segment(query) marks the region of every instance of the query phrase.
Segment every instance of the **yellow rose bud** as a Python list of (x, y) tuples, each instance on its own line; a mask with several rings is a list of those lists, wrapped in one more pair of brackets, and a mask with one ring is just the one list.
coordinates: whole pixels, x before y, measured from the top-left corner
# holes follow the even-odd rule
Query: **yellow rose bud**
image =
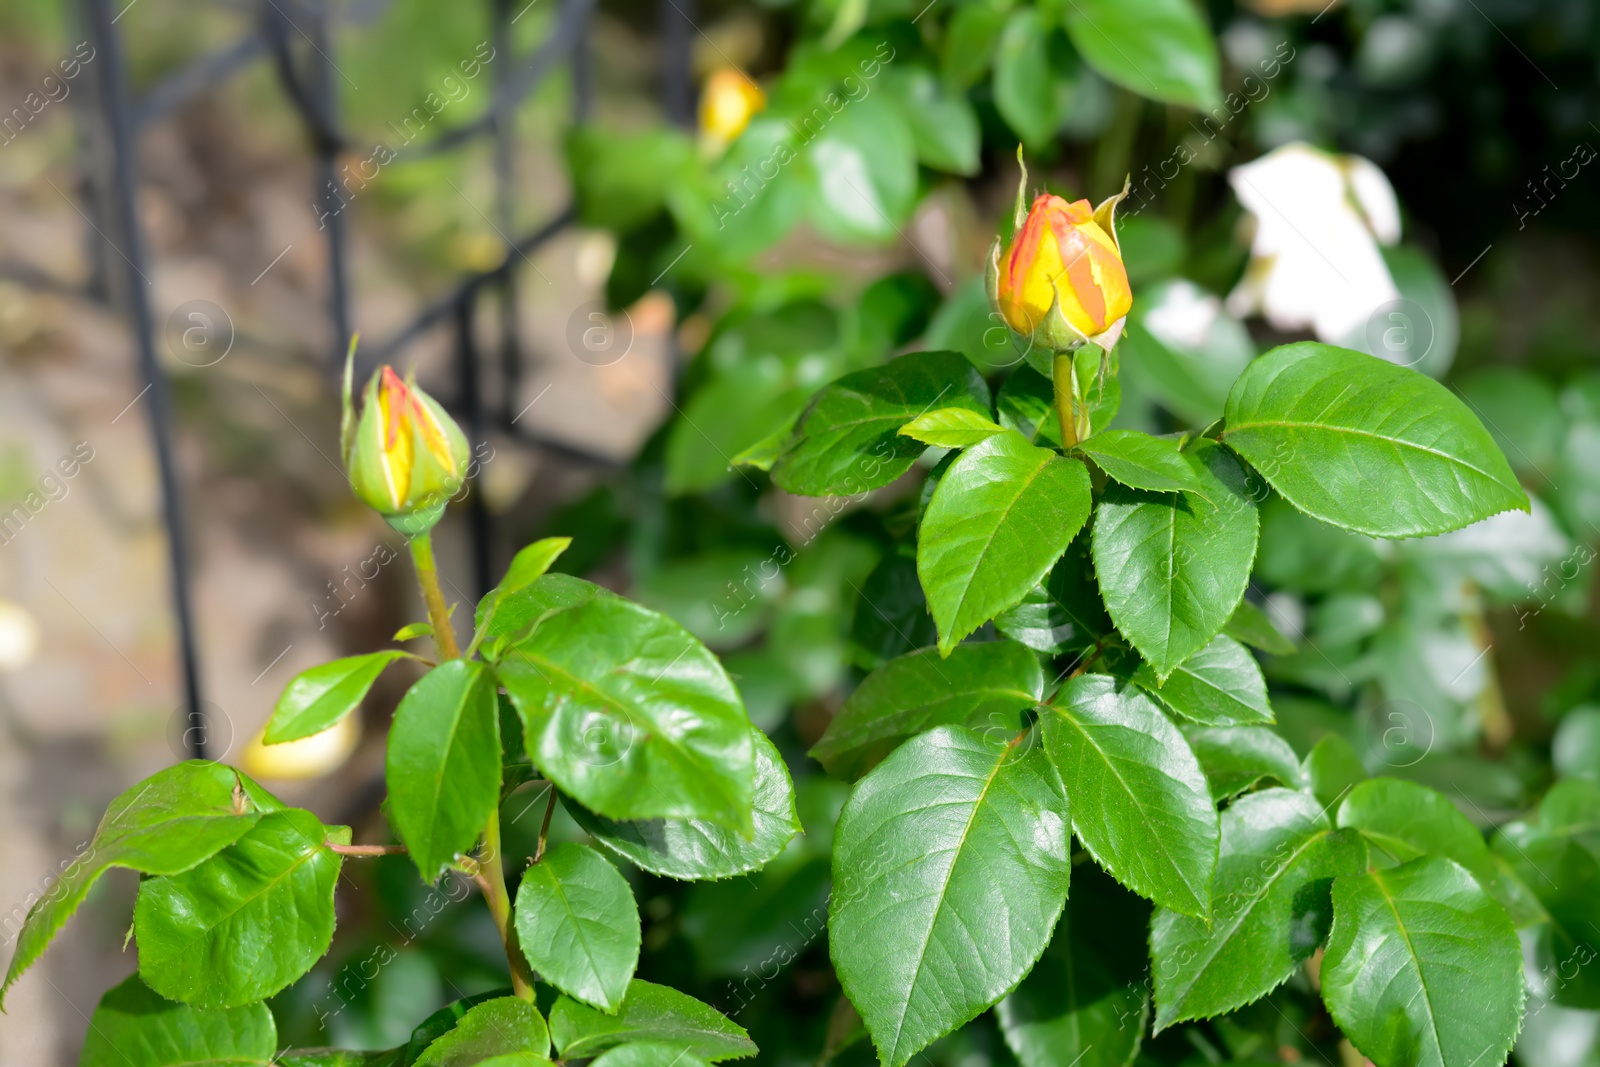
[(347, 473), (356, 496), (384, 516), (391, 524), (407, 535), (423, 532), (434, 525), (465, 479), (469, 453), (465, 436), (440, 405), (419, 388), (411, 376), (403, 380), (387, 365), (374, 374), (364, 393), (364, 407), (357, 422), (351, 409), (349, 386), (350, 366), (347, 362), (342, 442)]
[(747, 75), (733, 67), (724, 67), (713, 72), (704, 86), (700, 106), (700, 126), (707, 139), (718, 145), (727, 145), (742, 133), (754, 115), (766, 107), (766, 94)]
[(990, 294), (996, 310), (1011, 329), (1050, 351), (1069, 351), (1091, 342), (1109, 351), (1119, 337), (1124, 320), (1132, 305), (1132, 295), (1113, 224), (1114, 209), (1122, 193), (1092, 209), (1086, 199), (1072, 202), (1051, 194), (1039, 194), (1023, 217), (1019, 190), (1017, 231), (1002, 255), (998, 240), (990, 256)]

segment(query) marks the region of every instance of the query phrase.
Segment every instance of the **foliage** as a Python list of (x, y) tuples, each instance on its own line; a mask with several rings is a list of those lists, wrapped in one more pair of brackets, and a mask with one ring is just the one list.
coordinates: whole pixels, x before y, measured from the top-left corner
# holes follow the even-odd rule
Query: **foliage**
[[(1252, 21), (1259, 57), (1246, 69), (1189, 1), (766, 5), (787, 53), (765, 79), (766, 104), (729, 143), (711, 151), (677, 129), (584, 125), (570, 133), (568, 159), (583, 222), (619, 243), (607, 295), (617, 307), (659, 281), (710, 336), (687, 371), (681, 408), (614, 483), (556, 518), (477, 607), (463, 653), (439, 596), (427, 533), (410, 530), (438, 661), (408, 688), (387, 737), (387, 824), (398, 844), (354, 847), (346, 830), (284, 806), (240, 772), (191, 762), (159, 773), (114, 801), (90, 849), (33, 910), (6, 985), (34, 963), (101, 874), (125, 866), (142, 874), (133, 931), (141, 973), (104, 995), (82, 1063), (268, 1063), (282, 1048), (332, 1040), (377, 1050), (351, 1053), (297, 1047), (275, 1061), (289, 1063), (685, 1066), (764, 1054), (784, 1062), (1022, 1064), (1024, 1067), (1369, 1059), (1377, 1067), (1488, 1067), (1563, 1014), (1600, 1010), (1600, 710), (1596, 677), (1576, 675), (1554, 692), (1548, 714), (1562, 717), (1549, 766), (1516, 741), (1491, 648), (1511, 609), (1538, 629), (1577, 605), (1593, 553), (1581, 546), (1600, 520), (1594, 452), (1600, 439), (1600, 385), (1581, 374), (1558, 388), (1519, 369), (1437, 381), (1455, 355), (1455, 299), (1437, 267), (1414, 246), (1382, 251), (1402, 296), (1427, 310), (1440, 347), (1412, 367), (1391, 362), (1368, 337), (1341, 345), (1251, 332), (1208, 292), (1230, 285), (1243, 267), (1226, 232), (1237, 218), (1147, 212), (1151, 183), (1133, 154), (1162, 125), (1178, 174), (1168, 203), (1196, 199), (1200, 154), (1240, 115), (1243, 73), (1282, 88), (1257, 102), (1249, 128), (1338, 126), (1298, 51), (1327, 48), (1307, 25)], [(1125, 262), (1135, 308), (1105, 347), (1054, 351), (1011, 333), (976, 278), (947, 276), (933, 260), (838, 285), (803, 266), (772, 266), (805, 240), (864, 249), (901, 238), (943, 196), (996, 218), (984, 176), (1008, 177), (1019, 140), (1047, 173), (1046, 185), (1107, 185), (1134, 170), (1123, 219), (1105, 229)], [(333, 940), (340, 874), (385, 884), (375, 909), (405, 915), (420, 894), (477, 884), (485, 901), (456, 927), (442, 919), (422, 964), (453, 984), (381, 1042), (307, 1004), (388, 934), (338, 913), (353, 929)], [(308, 737), (353, 713), (379, 675), (409, 654), (382, 649), (305, 672), (277, 706), (268, 740)], [(1159, 311), (1198, 304), (1211, 309), (1201, 335), (1164, 327)], [(416, 956), (382, 956), (361, 1013)], [(503, 810), (539, 804), (536, 835)], [(624, 560), (631, 597), (596, 561)]]

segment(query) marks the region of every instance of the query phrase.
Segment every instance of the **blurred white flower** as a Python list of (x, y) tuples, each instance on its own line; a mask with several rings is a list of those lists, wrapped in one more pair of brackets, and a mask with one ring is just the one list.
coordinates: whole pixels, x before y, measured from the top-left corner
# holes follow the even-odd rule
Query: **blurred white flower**
[(1186, 349), (1200, 349), (1206, 345), (1218, 318), (1222, 313), (1222, 303), (1217, 297), (1189, 281), (1178, 279), (1162, 291), (1159, 303), (1145, 312), (1144, 325), (1159, 340), (1168, 346)]
[(10, 602), (0, 601), (0, 670), (16, 670), (30, 663), (37, 653), (39, 642), (38, 626), (31, 614), (21, 606)]
[(1378, 307), (1399, 298), (1399, 292), (1377, 245), (1397, 243), (1400, 235), (1399, 209), (1392, 187), (1379, 167), (1358, 155), (1335, 156), (1299, 142), (1284, 146), (1230, 172), (1230, 184), (1255, 223), (1251, 261), (1241, 281), (1228, 298), (1227, 309), (1238, 317), (1260, 312), (1274, 328), (1285, 332), (1309, 328), (1324, 342), (1344, 343)]
[(320, 778), (341, 767), (356, 748), (361, 732), (359, 716), (351, 713), (331, 727), (316, 734), (296, 740), (272, 745), (263, 744), (263, 731), (251, 739), (240, 755), (240, 767), (253, 777), (269, 780), (290, 781)]

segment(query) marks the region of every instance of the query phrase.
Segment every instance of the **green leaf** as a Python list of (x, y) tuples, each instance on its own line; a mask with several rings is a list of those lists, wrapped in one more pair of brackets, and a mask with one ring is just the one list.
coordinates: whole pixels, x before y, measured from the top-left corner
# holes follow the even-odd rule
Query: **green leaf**
[(1257, 542), (1258, 518), (1254, 504), (1246, 494), (1243, 474), (1227, 452), (1207, 441), (1197, 441), (1190, 454), (1195, 471), (1208, 489), (1209, 501), (1188, 493), (1155, 493), (1108, 485), (1092, 527), (1092, 548), (1097, 577), (1111, 618), (1150, 666), (1158, 680), (1164, 680), (1180, 664), (1212, 641), (1236, 610), (1247, 585)]
[(670, 878), (689, 880), (710, 880), (726, 878), (758, 869), (782, 852), (801, 829), (795, 806), (794, 791), (787, 768), (772, 742), (758, 731), (752, 730), (755, 749), (756, 779), (753, 807), (754, 835), (748, 839), (720, 825), (689, 819), (654, 819), (618, 823), (574, 805), (569, 810), (579, 825), (602, 845), (645, 870)]
[[(332, 1048), (305, 1048), (280, 1053), (278, 1058), (272, 1062), (275, 1067), (406, 1067), (404, 1047), (376, 1052), (363, 1052)], [(506, 1067), (523, 1067), (519, 1063)]]
[(265, 1067), (274, 1062), (278, 1036), (272, 1015), (264, 1003), (218, 1011), (204, 1010), (164, 1000), (148, 989), (136, 976), (131, 976), (104, 994), (90, 1020), (78, 1067)]
[(1069, 0), (1064, 8), (1067, 29), (1072, 41), (1089, 65), (1109, 80), (1143, 96), (1165, 102), (1182, 104), (1202, 110), (1216, 106), (1221, 101), (1219, 63), (1214, 39), (1200, 10), (1189, 0)]
[(953, 174), (973, 177), (979, 169), (980, 130), (976, 113), (964, 95), (950, 89), (930, 71), (919, 66), (901, 71), (891, 84), (898, 93), (903, 120), (913, 135), (918, 158), (926, 166)]
[(706, 1061), (685, 1051), (681, 1046), (660, 1042), (634, 1042), (610, 1049), (594, 1060), (592, 1067), (703, 1067)]
[(1299, 789), (1305, 782), (1300, 763), (1291, 746), (1272, 729), (1262, 726), (1188, 726), (1183, 732), (1206, 774), (1214, 799), (1221, 801), (1242, 792), (1264, 778), (1272, 778), (1286, 786)]
[(402, 1055), (402, 1064), (411, 1064), (429, 1045), (454, 1028), (468, 1012), (478, 1005), (493, 1000), (511, 996), (509, 987), (483, 992), (459, 999), (448, 1004), (429, 1015), (413, 1029), (407, 1044), (398, 1050)]
[(995, 1009), (1007, 1044), (1024, 1067), (1128, 1067), (1136, 1056), (1148, 1023), (1149, 998), (1145, 974), (1146, 955), (1138, 948), (1145, 940), (1150, 907), (1090, 865), (1077, 871), (1066, 909), (1042, 958), (1020, 985)]
[(1011, 13), (1000, 36), (994, 62), (993, 84), (995, 105), (1001, 116), (1028, 147), (1039, 148), (1049, 143), (1062, 121), (1049, 52), (1049, 28), (1040, 13), (1030, 8), (1023, 8)]
[(1130, 488), (1161, 492), (1185, 491), (1210, 502), (1209, 492), (1193, 465), (1179, 449), (1179, 441), (1174, 438), (1157, 437), (1131, 430), (1108, 430), (1094, 435), (1075, 447), (1088, 456), (1114, 480)]
[(404, 626), (393, 635), (392, 640), (398, 642), (405, 642), (424, 637), (431, 637), (434, 632), (432, 625), (425, 622), (414, 622)]
[(1045, 582), (1036, 586), (1014, 607), (995, 617), (996, 630), (1036, 651), (1052, 655), (1089, 649), (1114, 629), (1104, 609), (1089, 556), (1088, 534), (1081, 533), (1053, 568)]
[(1219, 634), (1209, 644), (1180, 665), (1161, 683), (1147, 663), (1141, 663), (1132, 680), (1172, 712), (1198, 723), (1216, 726), (1232, 726), (1271, 723), (1274, 719), (1268, 699), (1265, 681), (1259, 665), (1249, 651), (1231, 638)]
[(820, 390), (796, 426), (795, 433), (770, 470), (775, 484), (792, 493), (815, 496), (857, 494), (889, 484), (909, 470), (925, 446), (898, 435), (899, 428), (935, 407), (963, 407), (987, 417), (990, 411), (987, 385), (965, 358), (954, 352), (927, 352), (904, 355), (882, 366), (846, 375)]
[(1021, 366), (1002, 384), (996, 398), (997, 417), (1000, 424), (1021, 433), (1030, 443), (1058, 447), (1062, 445), (1058, 412), (1055, 407), (1053, 385), (1050, 380), (1028, 366)]
[(975, 445), (992, 436), (1005, 432), (1005, 428), (995, 423), (985, 415), (963, 407), (934, 409), (911, 421), (899, 430), (900, 434), (934, 447), (947, 448), (964, 448)]
[(932, 1041), (971, 1020), (1017, 984), (1043, 952), (1066, 898), (1070, 871), (1067, 795), (1042, 752), (1019, 741), (1008, 742), (961, 727), (944, 725), (901, 746), (859, 783), (838, 820), (833, 853), (834, 889), (829, 901), (829, 950), (845, 993), (864, 1019), (884, 1067), (900, 1067)]
[(1306, 793), (1288, 789), (1271, 789), (1238, 798), (1221, 816), (1221, 843), (1213, 889), (1215, 905), (1210, 922), (1158, 908), (1150, 930), (1158, 1032), (1182, 1020), (1209, 1018), (1253, 1002), (1279, 986), (1322, 943), (1333, 917), (1328, 888), (1336, 876), (1361, 874), (1366, 865), (1366, 850), (1357, 832), (1335, 830), (1316, 801)]
[(55, 935), (77, 909), (100, 876), (117, 866), (153, 875), (176, 875), (193, 867), (239, 839), (261, 819), (265, 811), (281, 808), (279, 803), (236, 770), (210, 761), (194, 760), (162, 770), (121, 794), (110, 804), (91, 842), (31, 907), (20, 932), (0, 995), (42, 955)]
[(1208, 785), (1199, 763), (1180, 732), (1141, 691), (1106, 675), (1086, 674), (1070, 679), (1049, 703), (1044, 719), (1044, 744), (1072, 799), (1073, 830), (1092, 856), (1121, 883), (1157, 903), (1182, 913), (1204, 917), (1211, 912), (1211, 881), (1217, 858), (1218, 822)]
[(1524, 994), (1521, 950), (1511, 920), (1462, 867), (1441, 857), (1423, 857), (1397, 868), (1336, 879), (1333, 890), (1334, 922), (1321, 972), (1323, 997), (1336, 1022), (1359, 1051), (1377, 1064), (1425, 1067), (1473, 1067), (1504, 1062), (1521, 1023)]
[(506, 599), (526, 588), (543, 575), (571, 544), (572, 537), (551, 537), (539, 540), (519, 550), (497, 587), (485, 596), (477, 611), (478, 628), (486, 632), (500, 604)]
[(941, 479), (924, 514), (918, 536), (918, 572), (940, 635), (939, 651), (947, 655), (962, 638), (1001, 612), (1019, 603), (1046, 575), (1088, 518), (1093, 499), (1087, 469), (1079, 462), (1027, 443), (1018, 433), (1007, 431), (964, 451)]
[(1427, 854), (1448, 857), (1467, 869), (1487, 890), (1492, 888), (1497, 877), (1487, 844), (1480, 832), (1447, 797), (1419, 783), (1391, 778), (1376, 778), (1360, 782), (1348, 792), (1338, 809), (1337, 825), (1359, 829), (1371, 845), (1390, 858), (1389, 867)]
[(1285, 499), (1305, 513), (1334, 525), (1375, 536), (1396, 538), (1449, 532), (1508, 509), (1529, 510), (1529, 502), (1506, 461), (1481, 423), (1448, 389), (1419, 373), (1355, 351), (1304, 341), (1276, 348), (1251, 364), (1233, 385), (1228, 399), (1222, 440), (1247, 459)]
[[(673, 620), (593, 586), (588, 599), (549, 614), (500, 658), (495, 672), (522, 716), (529, 757), (551, 780), (589, 809), (613, 819), (686, 818), (712, 821), (746, 834), (750, 831), (754, 768), (751, 728), (739, 694), (715, 656)], [(529, 589), (533, 593), (553, 576), (546, 576)]]
[(640, 918), (631, 888), (616, 868), (593, 849), (575, 843), (560, 843), (524, 872), (515, 905), (515, 924), (523, 954), (541, 977), (568, 995), (612, 1013), (618, 1009), (638, 961), (641, 938)]
[(526, 1052), (514, 1052), (495, 1056), (478, 1062), (476, 1067), (550, 1067), (551, 1062), (545, 1057)]
[(326, 827), (312, 812), (292, 809), (268, 814), (236, 842), (187, 872), (142, 881), (133, 918), (141, 977), (152, 990), (169, 999), (209, 1009), (237, 1007), (269, 998), (303, 976), (329, 949), (335, 925), (334, 895), (342, 860), (324, 843), (349, 844), (349, 827)]
[(810, 203), (812, 223), (823, 237), (847, 244), (881, 243), (895, 239), (915, 207), (917, 190), (917, 153), (913, 132), (887, 94), (871, 93), (853, 99), (814, 134), (807, 127), (804, 152), (816, 186)]
[(1044, 678), (1037, 657), (1025, 647), (1010, 641), (969, 643), (956, 648), (948, 658), (940, 658), (936, 649), (925, 649), (899, 657), (870, 674), (847, 699), (809, 755), (823, 764), (830, 774), (852, 780), (867, 772), (902, 742), (935, 726), (966, 725), (987, 732), (1003, 732), (1008, 739), (1022, 729), (1021, 713), (1037, 704), (1043, 696)]
[(934, 644), (937, 638), (937, 631), (927, 610), (925, 598), (918, 579), (914, 560), (895, 552), (886, 555), (855, 591), (857, 595), (850, 627), (849, 659), (852, 664), (871, 670), (903, 654)]
[(1240, 642), (1272, 655), (1283, 656), (1292, 655), (1296, 650), (1295, 643), (1279, 632), (1263, 610), (1248, 600), (1241, 600), (1222, 632)]
[(947, 82), (967, 89), (980, 79), (992, 60), (1006, 20), (1005, 13), (985, 4), (965, 4), (956, 8), (946, 25), (941, 58), (942, 72)]
[(745, 1030), (711, 1007), (673, 988), (635, 979), (629, 983), (625, 999), (616, 1015), (608, 1015), (563, 995), (550, 1012), (552, 1038), (564, 1060), (589, 1058), (613, 1047), (639, 1042), (667, 1045), (711, 1063), (756, 1055), (757, 1049)]
[(503, 996), (483, 1001), (470, 1008), (452, 1028), (431, 1042), (414, 1061), (414, 1067), (475, 1067), (490, 1057), (513, 1053), (524, 1053), (539, 1057), (547, 1056), (550, 1046), (550, 1031), (533, 1004), (513, 996)]
[(333, 726), (358, 707), (381, 673), (389, 664), (409, 654), (400, 650), (384, 650), (378, 652), (343, 658), (311, 668), (292, 679), (279, 699), (267, 726), (263, 740), (267, 744), (281, 743), (313, 735)]
[(1600, 706), (1579, 706), (1563, 716), (1552, 741), (1552, 762), (1559, 777), (1578, 778), (1600, 783)]
[(389, 792), (387, 813), (425, 882), (432, 883), (457, 856), (471, 850), (499, 801), (501, 756), (494, 675), (478, 661), (452, 660), (438, 666), (413, 685), (397, 707), (388, 741), (385, 774)]
[(1541, 801), (1536, 819), (1511, 823), (1503, 827), (1493, 844), (1493, 852), (1534, 895), (1547, 914), (1547, 920), (1534, 936), (1533, 966), (1529, 972), (1540, 975), (1547, 996), (1568, 1007), (1600, 1008), (1600, 973), (1592, 966), (1572, 967), (1592, 954), (1600, 937), (1594, 930), (1600, 923), (1600, 787), (1584, 780), (1571, 779), (1557, 782)]
[(1331, 808), (1360, 782), (1366, 779), (1367, 775), (1359, 756), (1349, 742), (1335, 734), (1328, 734), (1318, 741), (1302, 763), (1303, 776), (1320, 803)]

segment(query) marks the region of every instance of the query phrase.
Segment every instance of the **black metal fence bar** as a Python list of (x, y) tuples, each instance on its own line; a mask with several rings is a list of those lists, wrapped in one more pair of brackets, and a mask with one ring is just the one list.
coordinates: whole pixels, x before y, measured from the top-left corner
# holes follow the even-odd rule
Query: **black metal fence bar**
[(200, 694), (186, 531), (181, 504), (181, 486), (176, 472), (171, 435), (171, 406), (166, 377), (157, 357), (143, 237), (137, 211), (137, 148), (129, 110), (124, 59), (108, 0), (86, 0), (88, 24), (103, 65), (98, 73), (102, 115), (112, 174), (113, 207), (120, 246), (113, 246), (126, 265), (125, 300), (139, 366), (148, 395), (144, 410), (149, 422), (162, 493), (163, 517), (167, 534), (171, 586), (186, 706), (187, 727), (185, 736), (193, 756), (204, 759), (206, 751), (206, 727)]

